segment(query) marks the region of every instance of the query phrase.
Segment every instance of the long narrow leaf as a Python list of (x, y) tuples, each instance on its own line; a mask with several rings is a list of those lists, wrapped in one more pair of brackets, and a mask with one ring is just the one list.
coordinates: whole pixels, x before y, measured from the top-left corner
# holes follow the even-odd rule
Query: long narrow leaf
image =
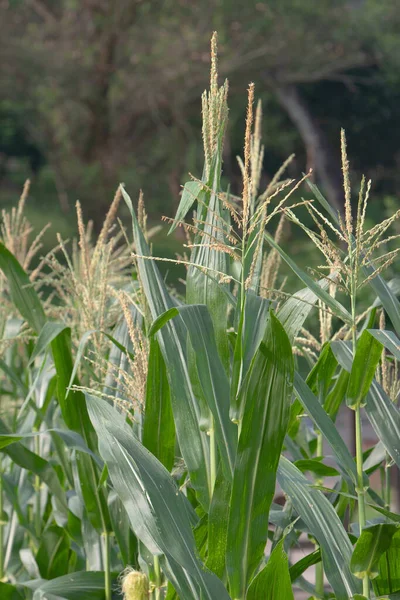
[(286, 459), (282, 457), (278, 468), (278, 481), (283, 490), (289, 497), (297, 513), (306, 524), (308, 529), (317, 540), (321, 548), (324, 570), (336, 596), (337, 600), (347, 600), (360, 590), (360, 583), (350, 571), (350, 562), (353, 549), (345, 530), (334, 508), (320, 491), (312, 488), (308, 480), (303, 476), (299, 470)]
[(235, 466), (229, 521), (227, 551), (227, 566), (231, 592), (234, 598), (242, 598), (249, 583), (262, 558), (267, 538), (268, 528), (268, 515), (275, 489), (276, 470), (288, 423), (294, 366), (291, 345), (283, 327), (272, 312), (263, 342), (260, 346), (243, 393), (246, 395), (244, 415), (242, 423)]

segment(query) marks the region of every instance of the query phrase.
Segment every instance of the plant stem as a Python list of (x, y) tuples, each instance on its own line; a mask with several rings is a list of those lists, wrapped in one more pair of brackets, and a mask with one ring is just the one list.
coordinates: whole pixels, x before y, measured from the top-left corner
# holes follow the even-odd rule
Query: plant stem
[(105, 600), (111, 600), (112, 598), (111, 580), (110, 557), (110, 534), (107, 530), (103, 530), (103, 553), (104, 571), (105, 593)]
[(159, 557), (158, 556), (154, 556), (154, 562), (155, 582), (155, 586), (156, 586), (154, 590), (155, 600), (160, 600), (161, 598), (161, 573), (159, 561)]
[[(366, 521), (365, 499), (365, 495), (363, 479), (363, 466), (362, 443), (362, 432), (360, 407), (357, 406), (355, 414), (356, 438), (356, 452), (357, 474), (357, 484), (358, 512), (360, 535), (365, 527)], [(363, 593), (366, 598), (370, 599), (369, 588), (369, 579), (367, 575), (363, 579)]]
[[(356, 458), (357, 476), (357, 487), (358, 515), (360, 535), (365, 527), (366, 521), (365, 498), (365, 494), (363, 478), (363, 460), (362, 437), (362, 428), (360, 406), (356, 407), (355, 415)], [(358, 265), (354, 265), (354, 260), (351, 247), (349, 250), (349, 256), (352, 274), (351, 279), (351, 304), (352, 326), (352, 336), (353, 360), (356, 352), (357, 336), (356, 307), (357, 279), (357, 271)], [(368, 600), (370, 597), (370, 588), (368, 574), (363, 579), (363, 594)]]

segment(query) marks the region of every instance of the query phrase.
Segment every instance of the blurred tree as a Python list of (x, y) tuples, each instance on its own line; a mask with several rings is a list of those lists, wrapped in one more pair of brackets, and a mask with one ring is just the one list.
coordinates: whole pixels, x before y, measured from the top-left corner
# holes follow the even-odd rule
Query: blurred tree
[[(334, 89), (340, 100), (363, 87), (363, 97), (390, 83), (395, 95), (400, 91), (398, 72), (399, 41), (397, 36), (400, 14), (398, 0), (322, 0), (315, 2), (300, 0), (281, 0), (237, 2), (233, 0), (209, 0), (195, 4), (188, 0), (60, 0), (0, 0), (2, 76), (0, 102), (25, 106), (19, 114), (18, 129), (24, 132), (23, 138), (49, 163), (64, 210), (79, 195), (90, 216), (99, 219), (118, 181), (144, 188), (154, 209), (161, 210), (170, 197), (177, 198), (182, 177), (188, 169), (201, 172), (199, 96), (207, 84), (209, 39), (213, 28), (219, 31), (220, 75), (229, 77), (234, 96), (239, 92), (242, 100), (247, 83), (253, 79), (270, 112), (265, 126), (269, 133), (266, 144), (272, 155), (266, 158), (267, 167), (272, 167), (294, 149), (305, 150), (305, 159), (298, 164), (299, 172), (310, 166), (332, 202), (340, 206), (342, 197), (339, 163), (336, 154), (338, 132), (326, 126), (325, 105), (343, 115), (346, 111), (339, 103), (327, 102), (325, 89)], [(241, 138), (227, 138), (226, 167), (235, 171), (234, 156), (241, 151)], [(235, 124), (243, 117), (245, 102), (232, 101), (231, 118)], [(297, 135), (292, 135), (290, 122), (296, 127)]]

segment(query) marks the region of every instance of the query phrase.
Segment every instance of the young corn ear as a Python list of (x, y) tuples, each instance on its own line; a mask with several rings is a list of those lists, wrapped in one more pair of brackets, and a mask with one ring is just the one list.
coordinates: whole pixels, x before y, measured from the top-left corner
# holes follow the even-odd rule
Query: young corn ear
[(150, 594), (149, 581), (147, 576), (145, 573), (131, 569), (127, 569), (122, 575), (121, 584), (124, 600), (148, 600)]

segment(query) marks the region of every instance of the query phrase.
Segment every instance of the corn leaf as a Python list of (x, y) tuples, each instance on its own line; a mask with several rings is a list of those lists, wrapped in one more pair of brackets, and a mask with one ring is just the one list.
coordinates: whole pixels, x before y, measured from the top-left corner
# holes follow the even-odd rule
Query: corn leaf
[(346, 398), (346, 402), (348, 406), (354, 410), (364, 404), (364, 400), (372, 383), (382, 352), (383, 346), (379, 341), (366, 330), (364, 330), (357, 343), (355, 355), (352, 364)]
[[(192, 485), (196, 490), (200, 501), (207, 510), (210, 502), (209, 471), (209, 443), (206, 433), (201, 431), (199, 427), (200, 417), (200, 410), (192, 389), (186, 359), (186, 349), (181, 340), (185, 339), (185, 327), (180, 317), (170, 321), (156, 334), (164, 359), (168, 374), (171, 393), (171, 401), (178, 442), (186, 465), (189, 471)], [(154, 261), (138, 258), (138, 265), (140, 277), (153, 320), (160, 316), (174, 306)], [(132, 215), (133, 232), (137, 253), (143, 256), (150, 256), (150, 251), (138, 224), (131, 200), (126, 192), (122, 190), (124, 198)]]
[(342, 468), (357, 486), (357, 471), (355, 463), (346, 445), (337, 430), (335, 425), (331, 419), (327, 414), (316, 397), (312, 392), (306, 383), (301, 377), (297, 371), (294, 378), (294, 387), (296, 395), (311, 418), (330, 446), (336, 458), (338, 466)]
[(389, 595), (390, 599), (398, 599), (400, 595), (400, 529), (397, 529), (392, 538), (390, 546), (386, 552), (381, 557), (377, 569), (379, 574), (373, 581), (373, 585), (375, 593), (380, 596)]
[(351, 559), (350, 567), (352, 571), (358, 578), (362, 579), (366, 577), (373, 580), (379, 573), (378, 564), (382, 556), (390, 547), (393, 536), (398, 530), (396, 526), (387, 523), (370, 526), (363, 529), (354, 549)]
[[(365, 410), (369, 420), (375, 432), (389, 454), (400, 469), (400, 447), (399, 443), (400, 435), (400, 412), (393, 402), (389, 399), (386, 393), (378, 382), (374, 380), (371, 385), (366, 397), (366, 403)], [(339, 362), (350, 373), (353, 359), (351, 346), (347, 343), (339, 341), (332, 343), (332, 348)]]
[(269, 234), (265, 233), (265, 238), (270, 245), (279, 253), (282, 258), (307, 287), (324, 303), (329, 307), (336, 316), (346, 323), (351, 324), (351, 316), (347, 310), (334, 298), (305, 272), (297, 266), (295, 262), (286, 254)]
[(171, 405), (169, 385), (164, 360), (161, 353), (158, 342), (154, 337), (150, 342), (150, 347), (147, 378), (146, 385), (146, 397), (142, 439), (144, 445), (165, 467), (170, 472), (174, 464), (175, 456), (175, 429)]
[(369, 333), (385, 347), (393, 355), (396, 360), (400, 361), (400, 341), (394, 333), (390, 331), (382, 330), (368, 329)]
[(318, 542), (321, 549), (325, 574), (335, 593), (337, 600), (347, 600), (360, 590), (360, 583), (350, 571), (350, 562), (353, 548), (345, 530), (334, 508), (320, 491), (311, 487), (310, 483), (298, 469), (282, 456), (278, 470), (278, 481), (282, 489), (289, 497), (295, 510), (305, 523), (308, 529)]
[(264, 337), (256, 356), (244, 390), (246, 398), (235, 466), (229, 519), (227, 553), (227, 567), (231, 593), (234, 598), (244, 597), (245, 591), (263, 556), (268, 532), (268, 514), (275, 490), (276, 471), (288, 423), (294, 366), (291, 345), (283, 327), (271, 311), (269, 323)]
[(128, 513), (132, 526), (137, 536), (154, 555), (162, 553), (187, 571), (196, 582), (200, 589), (204, 599), (215, 600), (229, 597), (221, 581), (204, 567), (197, 554), (191, 523), (192, 519), (190, 505), (162, 464), (135, 438), (131, 428), (127, 425), (123, 416), (105, 402), (86, 396), (91, 418), (99, 434), (99, 446), (100, 452), (107, 465), (112, 482)]
[(271, 554), (266, 566), (261, 570), (253, 580), (250, 585), (246, 596), (246, 600), (259, 600), (262, 598), (266, 600), (295, 600), (292, 589), (288, 558), (284, 550), (284, 544), (285, 538), (282, 538), (275, 547)]

